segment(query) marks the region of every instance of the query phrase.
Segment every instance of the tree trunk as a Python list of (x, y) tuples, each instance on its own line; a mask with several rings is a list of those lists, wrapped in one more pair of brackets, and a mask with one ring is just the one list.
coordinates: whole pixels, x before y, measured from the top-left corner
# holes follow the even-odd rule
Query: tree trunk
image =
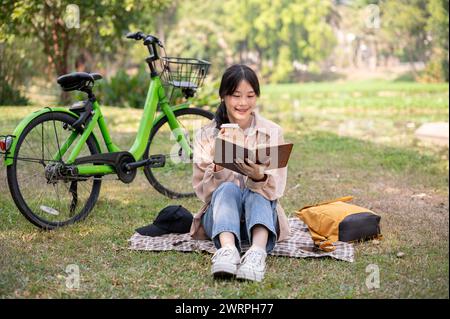
[[(67, 61), (67, 57), (61, 57), (61, 59), (58, 59), (58, 61), (56, 65), (55, 64), (55, 69), (58, 77), (61, 75), (69, 73), (68, 72)], [(61, 89), (60, 97), (59, 100), (60, 104), (64, 104), (65, 105), (69, 103), (70, 99), (69, 93)]]
[[(31, 25), (36, 32), (37, 36), (44, 46), (44, 52), (48, 58), (49, 66), (51, 66), (56, 77), (68, 73), (68, 54), (71, 43), (68, 32), (61, 17), (61, 13), (59, 12), (57, 7), (51, 7), (48, 3), (44, 2), (43, 18), (43, 22), (39, 21), (32, 21)], [(61, 90), (60, 97), (60, 103), (67, 104), (69, 100), (69, 94)], [(56, 83), (56, 78), (54, 80)]]
[[(68, 54), (70, 46), (69, 36), (64, 25), (64, 21), (59, 17), (54, 19), (52, 31), (52, 35), (53, 49), (55, 57), (54, 62), (55, 71), (57, 76), (60, 76), (68, 73)], [(60, 97), (60, 104), (69, 104), (69, 93), (61, 90)]]
[(408, 49), (406, 49), (407, 55), (408, 53), (408, 58), (414, 78), (416, 78), (418, 77), (418, 73), (415, 67), (414, 62), (415, 62), (413, 57), (412, 50)]

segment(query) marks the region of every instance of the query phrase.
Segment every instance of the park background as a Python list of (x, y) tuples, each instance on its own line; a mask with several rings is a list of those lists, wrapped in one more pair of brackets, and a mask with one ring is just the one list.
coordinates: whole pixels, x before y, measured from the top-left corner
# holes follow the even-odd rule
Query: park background
[[(288, 180), (283, 206), (291, 218), (301, 206), (346, 195), (355, 196), (354, 202), (382, 215), (383, 240), (355, 244), (355, 262), (351, 264), (328, 259), (269, 258), (267, 277), (263, 283), (218, 282), (209, 277), (210, 255), (197, 253), (187, 254), (174, 252), (144, 253), (127, 250), (127, 240), (137, 227), (150, 223), (159, 211), (174, 202), (157, 193), (141, 174), (133, 184), (125, 185), (113, 180), (104, 183), (98, 203), (85, 222), (51, 232), (42, 232), (27, 222), (16, 209), (8, 191), (4, 165), (0, 165), (0, 297), (7, 298), (383, 298), (448, 298), (448, 94), (448, 0), (324, 1), (251, 0), (133, 1), (10, 1), (0, 0), (0, 134), (9, 133), (26, 114), (41, 107), (59, 104), (66, 105), (77, 98), (77, 94), (62, 94), (56, 83), (56, 76), (74, 71), (100, 72), (105, 78), (93, 89), (104, 107), (104, 113), (113, 136), (123, 148), (128, 148), (137, 129), (149, 79), (145, 63), (146, 51), (142, 46), (123, 37), (127, 32), (140, 30), (157, 36), (164, 42), (168, 56), (203, 58), (213, 63), (208, 76), (193, 105), (214, 111), (219, 101), (217, 92), (221, 74), (232, 63), (246, 63), (256, 70), (263, 84), (259, 105), (260, 113), (284, 127), (286, 139), (296, 144), (289, 167)], [(67, 265), (79, 265), (81, 280), (79, 289), (67, 289)], [(380, 286), (370, 290), (366, 284), (368, 265), (377, 265), (380, 270)], [(194, 212), (201, 206), (197, 199), (175, 201)]]

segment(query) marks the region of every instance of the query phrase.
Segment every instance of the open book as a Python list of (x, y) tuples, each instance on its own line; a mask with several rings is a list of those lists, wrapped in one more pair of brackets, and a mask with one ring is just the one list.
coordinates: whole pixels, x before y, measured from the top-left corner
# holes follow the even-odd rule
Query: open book
[(242, 145), (236, 144), (228, 140), (217, 137), (215, 141), (215, 146), (214, 163), (223, 167), (234, 171), (243, 174), (234, 163), (235, 161), (242, 162), (247, 159), (258, 164), (263, 164), (268, 163), (264, 170), (268, 170), (285, 167), (287, 165), (292, 149), (293, 145), (292, 143), (288, 143), (276, 145), (265, 145), (267, 144), (258, 145), (254, 148), (246, 148)]

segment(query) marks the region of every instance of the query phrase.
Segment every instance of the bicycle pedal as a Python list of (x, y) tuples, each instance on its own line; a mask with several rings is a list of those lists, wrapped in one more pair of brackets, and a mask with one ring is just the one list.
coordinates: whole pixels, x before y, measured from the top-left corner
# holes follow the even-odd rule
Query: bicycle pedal
[(148, 159), (148, 163), (147, 166), (150, 168), (154, 168), (161, 167), (165, 166), (165, 155), (159, 154), (155, 155), (151, 155)]

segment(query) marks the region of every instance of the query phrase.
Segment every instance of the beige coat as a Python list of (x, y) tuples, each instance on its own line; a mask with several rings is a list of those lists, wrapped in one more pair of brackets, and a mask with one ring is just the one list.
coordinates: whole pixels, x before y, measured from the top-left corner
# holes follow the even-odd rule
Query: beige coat
[[(242, 188), (246, 187), (255, 192), (260, 194), (269, 200), (278, 200), (276, 208), (277, 212), (279, 227), (278, 241), (284, 240), (290, 236), (290, 230), (287, 218), (281, 205), (279, 200), (283, 195), (286, 186), (287, 168), (266, 170), (265, 172), (268, 176), (266, 180), (261, 182), (255, 182), (246, 176), (240, 174), (225, 168), (214, 173), (214, 162), (213, 164), (215, 139), (219, 131), (216, 127), (216, 123), (214, 119), (212, 122), (198, 130), (195, 135), (194, 144), (193, 187), (198, 198), (205, 203), (194, 217), (190, 233), (194, 239), (208, 239), (201, 223), (201, 217), (206, 211), (210, 203), (213, 191), (223, 182), (232, 182)], [(247, 145), (270, 144), (279, 144), (284, 143), (283, 133), (280, 126), (264, 118), (256, 112), (253, 112), (253, 118), (251, 127), (247, 131), (246, 139)]]

